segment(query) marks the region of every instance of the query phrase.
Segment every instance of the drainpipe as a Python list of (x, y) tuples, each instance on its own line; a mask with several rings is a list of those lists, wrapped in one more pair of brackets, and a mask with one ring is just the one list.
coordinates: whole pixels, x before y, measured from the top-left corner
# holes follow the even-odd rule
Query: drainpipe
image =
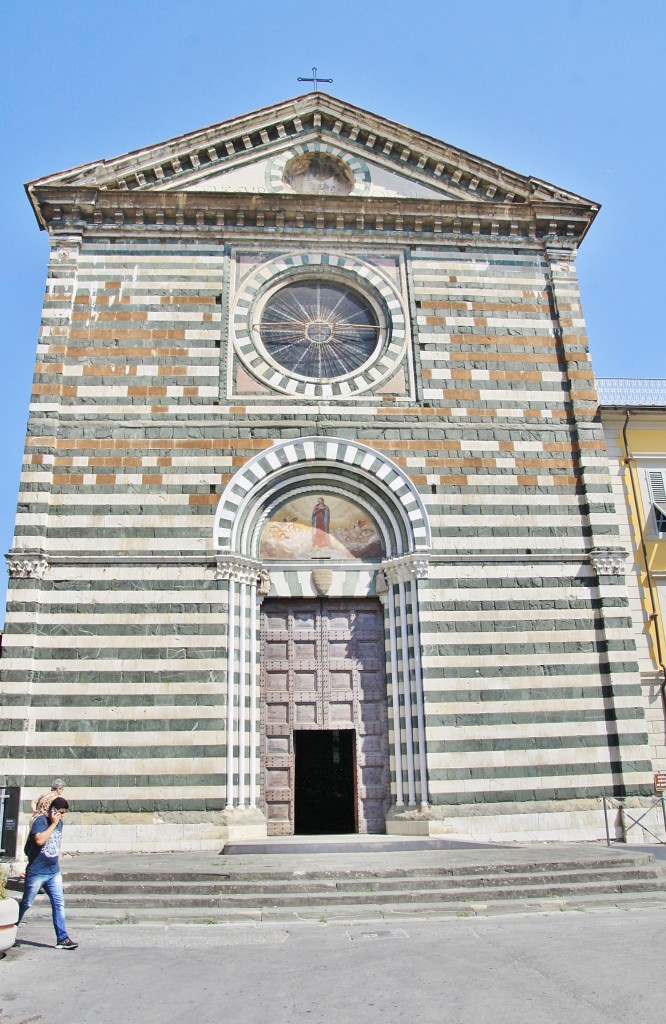
[(653, 625), (657, 656), (657, 660), (662, 672), (662, 680), (660, 684), (660, 693), (666, 722), (666, 667), (661, 642), (661, 636), (658, 607), (655, 597), (655, 589), (649, 562), (643, 524), (640, 509), (633, 465), (635, 460), (630, 451), (627, 433), (631, 413), (628, 407), (625, 412), (625, 420), (622, 432), (625, 454), (625, 463), (628, 469), (636, 517), (640, 538), (640, 544), (645, 566), (648, 589), (652, 611), (648, 618)]

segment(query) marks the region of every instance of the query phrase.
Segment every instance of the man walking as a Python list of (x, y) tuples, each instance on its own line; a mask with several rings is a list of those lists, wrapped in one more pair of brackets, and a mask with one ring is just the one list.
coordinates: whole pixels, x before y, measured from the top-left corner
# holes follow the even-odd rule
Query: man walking
[(45, 890), (51, 903), (53, 922), (56, 934), (57, 948), (73, 950), (79, 945), (68, 937), (65, 922), (63, 884), (59, 863), (59, 858), (63, 826), (63, 818), (68, 809), (68, 801), (63, 797), (55, 797), (48, 812), (39, 815), (33, 820), (27, 845), (28, 866), (26, 872), (23, 895), (19, 907), (19, 924), (32, 904), (41, 887)]

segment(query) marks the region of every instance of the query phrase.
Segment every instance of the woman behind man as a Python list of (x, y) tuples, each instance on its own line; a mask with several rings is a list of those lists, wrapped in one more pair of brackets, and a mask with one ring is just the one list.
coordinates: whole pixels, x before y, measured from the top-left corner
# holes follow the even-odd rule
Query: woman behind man
[(58, 778), (53, 780), (50, 791), (44, 793), (31, 801), (31, 807), (33, 815), (46, 814), (52, 803), (57, 797), (61, 797), (65, 786), (64, 780)]

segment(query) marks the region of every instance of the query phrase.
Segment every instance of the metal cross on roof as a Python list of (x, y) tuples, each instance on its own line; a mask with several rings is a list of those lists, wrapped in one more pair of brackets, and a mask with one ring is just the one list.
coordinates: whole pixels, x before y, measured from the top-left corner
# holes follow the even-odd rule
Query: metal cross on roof
[(334, 79), (328, 78), (318, 78), (317, 73), (317, 67), (312, 67), (312, 77), (298, 77), (296, 81), (303, 82), (313, 82), (313, 91), (318, 90), (318, 83), (324, 82), (325, 83), (332, 83)]

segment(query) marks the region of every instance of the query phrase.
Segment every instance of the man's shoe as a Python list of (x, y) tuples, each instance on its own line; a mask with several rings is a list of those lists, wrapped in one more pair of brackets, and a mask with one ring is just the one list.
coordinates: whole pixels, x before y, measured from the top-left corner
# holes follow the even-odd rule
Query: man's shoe
[(56, 943), (56, 948), (63, 949), (73, 950), (78, 948), (78, 943), (73, 941), (71, 938), (67, 937), (63, 940)]

